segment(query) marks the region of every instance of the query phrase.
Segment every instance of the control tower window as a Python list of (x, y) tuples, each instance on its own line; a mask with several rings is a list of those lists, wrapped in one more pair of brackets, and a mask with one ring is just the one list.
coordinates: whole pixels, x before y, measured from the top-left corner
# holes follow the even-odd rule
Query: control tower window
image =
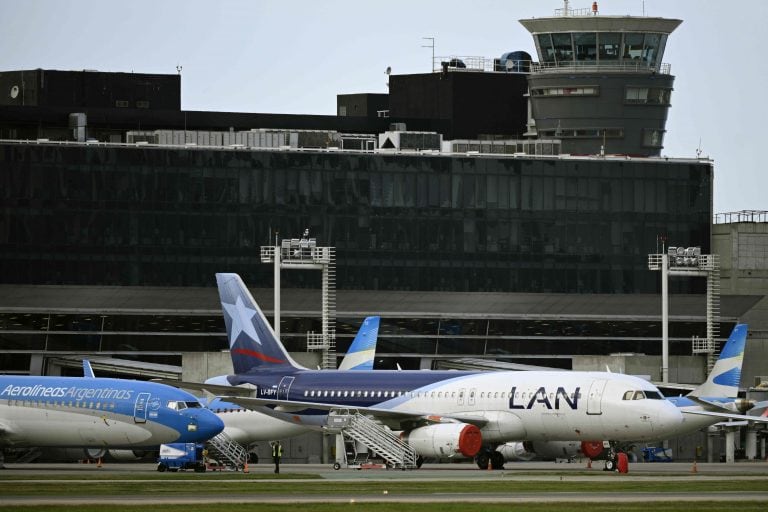
[(643, 55), (643, 48), (644, 34), (634, 33), (629, 33), (625, 35), (624, 46), (624, 53), (623, 57), (625, 61), (637, 61), (641, 59)]
[(660, 34), (654, 34), (650, 33), (645, 35), (643, 54), (642, 58), (646, 62), (651, 65), (655, 65), (657, 59), (659, 54), (660, 38), (661, 38)]
[(560, 63), (572, 63), (573, 59), (573, 50), (571, 37), (571, 33), (552, 33), (552, 39), (556, 60)]
[(666, 105), (670, 104), (671, 89), (667, 88), (653, 88), (643, 87), (627, 86), (625, 90), (625, 102), (628, 104)]
[(592, 32), (586, 33), (575, 33), (573, 37), (576, 54), (576, 61), (595, 61), (597, 56), (596, 41), (596, 34)]
[(654, 147), (659, 148), (663, 147), (663, 130), (653, 129), (643, 129), (643, 146), (648, 147)]
[(555, 55), (550, 34), (539, 34), (538, 39), (540, 50), (540, 55), (542, 62), (551, 63), (555, 63)]
[(599, 60), (603, 62), (617, 61), (620, 55), (621, 34), (617, 33), (599, 33), (598, 38)]

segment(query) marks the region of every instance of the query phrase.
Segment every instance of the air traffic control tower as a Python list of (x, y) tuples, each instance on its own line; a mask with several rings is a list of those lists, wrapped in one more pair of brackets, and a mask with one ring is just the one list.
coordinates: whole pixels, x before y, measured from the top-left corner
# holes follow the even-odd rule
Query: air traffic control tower
[(519, 21), (533, 36), (539, 59), (539, 63), (533, 63), (528, 80), (532, 113), (527, 135), (562, 139), (562, 152), (573, 154), (622, 154), (642, 156), (659, 156), (663, 142), (674, 77), (670, 74), (670, 65), (662, 62), (668, 36), (682, 20), (631, 16), (604, 16), (599, 14), (597, 1), (588, 9), (570, 9), (567, 0), (563, 9), (556, 10), (553, 17), (525, 19)]

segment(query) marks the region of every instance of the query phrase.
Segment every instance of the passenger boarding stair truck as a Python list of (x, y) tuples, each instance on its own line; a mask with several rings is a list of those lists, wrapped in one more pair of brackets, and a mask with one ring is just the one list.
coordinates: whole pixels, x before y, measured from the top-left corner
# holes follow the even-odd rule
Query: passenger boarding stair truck
[[(405, 469), (415, 469), (420, 465), (418, 461), (419, 457), (415, 450), (401, 439), (400, 437), (387, 427), (354, 410), (337, 410), (328, 415), (328, 430), (338, 432), (344, 437), (345, 445), (349, 438), (363, 444), (384, 460), (389, 467)], [(339, 469), (342, 465), (338, 462), (334, 464), (334, 469)]]
[(207, 444), (208, 453), (208, 457), (216, 460), (222, 465), (229, 466), (236, 470), (245, 470), (248, 460), (248, 455), (246, 449), (229, 437), (225, 432), (222, 432), (209, 440)]

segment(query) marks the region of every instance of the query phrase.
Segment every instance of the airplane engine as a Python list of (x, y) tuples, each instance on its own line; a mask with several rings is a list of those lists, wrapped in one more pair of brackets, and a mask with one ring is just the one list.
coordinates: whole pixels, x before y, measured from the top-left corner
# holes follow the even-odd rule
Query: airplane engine
[(504, 457), (505, 461), (529, 461), (535, 458), (542, 460), (568, 459), (582, 455), (582, 443), (574, 441), (562, 441), (536, 442), (526, 441), (524, 442), (506, 443), (498, 447), (497, 451), (501, 453)]
[(601, 459), (606, 458), (606, 452), (608, 451), (608, 447), (605, 442), (601, 441), (581, 441), (581, 452), (587, 457), (593, 460), (597, 460)]
[(114, 460), (119, 461), (129, 461), (138, 460), (143, 458), (150, 454), (149, 452), (142, 450), (109, 450), (109, 454)]
[(482, 434), (476, 426), (464, 423), (446, 423), (431, 425), (414, 429), (402, 435), (403, 440), (411, 446), (423, 457), (449, 458), (454, 457), (473, 457), (479, 452), (482, 445)]
[(504, 456), (504, 461), (529, 461), (535, 458), (536, 454), (532, 449), (529, 442), (511, 442), (500, 445), (495, 449)]

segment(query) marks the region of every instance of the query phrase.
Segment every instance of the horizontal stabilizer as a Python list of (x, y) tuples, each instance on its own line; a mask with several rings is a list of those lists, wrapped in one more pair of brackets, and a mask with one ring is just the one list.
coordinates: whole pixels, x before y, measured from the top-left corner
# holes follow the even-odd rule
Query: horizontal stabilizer
[(768, 423), (768, 417), (746, 415), (721, 412), (717, 412), (704, 410), (681, 410), (682, 413), (687, 414), (692, 414), (705, 416), (718, 417), (731, 420), (744, 420), (762, 423)]

